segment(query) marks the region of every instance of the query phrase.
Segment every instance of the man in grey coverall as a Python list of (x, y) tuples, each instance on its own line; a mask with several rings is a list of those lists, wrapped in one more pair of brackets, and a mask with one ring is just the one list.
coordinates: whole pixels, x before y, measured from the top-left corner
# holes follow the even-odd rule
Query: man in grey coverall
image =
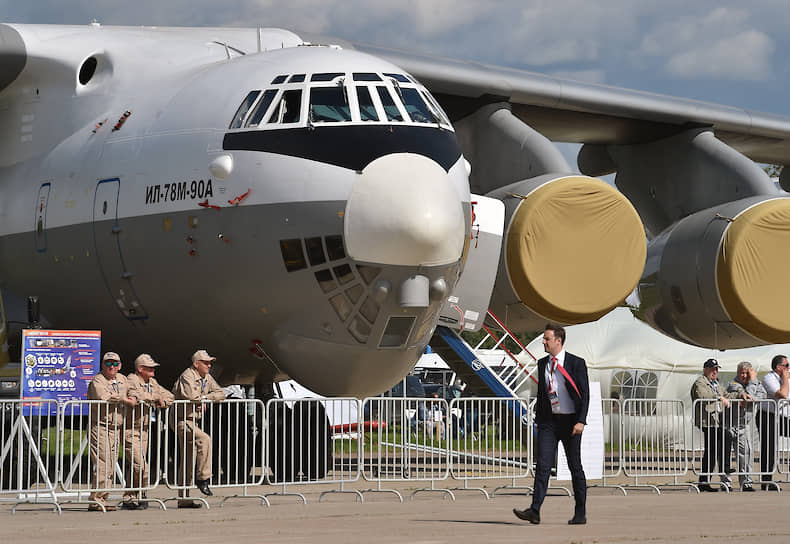
[(745, 361), (738, 364), (736, 374), (736, 379), (727, 386), (727, 393), (737, 393), (743, 400), (733, 403), (731, 410), (731, 426), (727, 429), (728, 437), (725, 453), (728, 459), (732, 442), (737, 443), (737, 464), (739, 476), (739, 483), (742, 491), (749, 492), (754, 492), (751, 474), (753, 470), (752, 425), (754, 418), (754, 401), (765, 399), (766, 395), (765, 389), (757, 379), (757, 373), (750, 363)]

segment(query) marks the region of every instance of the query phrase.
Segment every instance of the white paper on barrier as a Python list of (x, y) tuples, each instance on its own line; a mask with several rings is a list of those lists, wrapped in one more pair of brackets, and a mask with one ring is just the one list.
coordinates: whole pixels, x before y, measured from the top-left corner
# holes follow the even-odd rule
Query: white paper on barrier
[[(586, 426), (582, 435), (582, 441), (581, 452), (583, 469), (587, 480), (601, 479), (603, 474), (604, 450), (603, 421), (601, 403), (601, 393), (600, 382), (589, 382), (590, 401)], [(560, 442), (558, 449), (557, 470), (557, 480), (570, 480), (571, 476), (564, 450)]]

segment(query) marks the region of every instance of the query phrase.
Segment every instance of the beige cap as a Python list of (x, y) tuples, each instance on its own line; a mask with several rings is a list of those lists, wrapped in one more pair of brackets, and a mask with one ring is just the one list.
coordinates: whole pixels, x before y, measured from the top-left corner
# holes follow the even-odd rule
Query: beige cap
[(192, 356), (192, 362), (201, 361), (215, 361), (216, 358), (208, 354), (207, 350), (202, 349), (196, 351)]
[(113, 352), (106, 352), (103, 357), (102, 360), (103, 362), (110, 361), (116, 361), (120, 362), (122, 360), (121, 359), (117, 353)]
[(150, 367), (156, 367), (161, 366), (154, 361), (152, 357), (148, 354), (143, 353), (136, 358), (135, 363), (135, 367), (141, 367), (139, 366)]

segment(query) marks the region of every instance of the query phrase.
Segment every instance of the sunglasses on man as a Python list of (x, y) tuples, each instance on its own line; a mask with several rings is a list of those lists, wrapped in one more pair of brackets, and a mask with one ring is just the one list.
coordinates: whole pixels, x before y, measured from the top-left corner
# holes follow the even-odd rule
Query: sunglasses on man
[(119, 361), (105, 361), (104, 364), (108, 367), (112, 367), (116, 366), (117, 367), (121, 366), (121, 362)]

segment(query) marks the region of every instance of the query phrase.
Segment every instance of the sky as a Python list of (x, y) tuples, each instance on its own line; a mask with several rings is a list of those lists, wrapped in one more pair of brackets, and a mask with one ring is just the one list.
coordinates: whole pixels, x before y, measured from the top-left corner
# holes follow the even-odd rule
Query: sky
[(112, 0), (0, 0), (0, 21), (21, 23), (86, 24), (95, 19), (105, 25), (211, 26), (278, 27), (419, 52), (517, 68), (591, 82), (650, 91), (790, 116), (790, 101), (787, 90), (790, 85), (790, 10), (786, 0), (693, 0), (665, 0), (656, 3), (639, 0), (429, 0), (221, 0), (140, 0), (119, 2)]

